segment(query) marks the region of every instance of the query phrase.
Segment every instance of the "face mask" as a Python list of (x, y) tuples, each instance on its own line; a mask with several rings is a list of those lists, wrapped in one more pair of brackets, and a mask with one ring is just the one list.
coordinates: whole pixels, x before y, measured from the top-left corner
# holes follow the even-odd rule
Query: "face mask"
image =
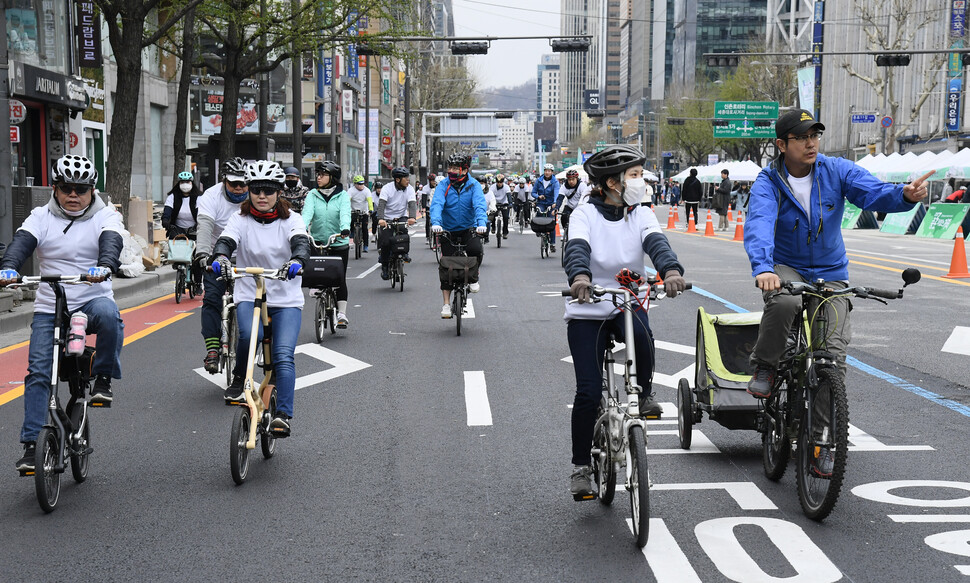
[(647, 190), (646, 180), (642, 178), (630, 179), (626, 180), (623, 195), (623, 201), (628, 206), (632, 206), (639, 204)]
[(292, 188), (297, 186), (298, 180), (285, 180), (285, 184), (287, 188)]
[(459, 173), (457, 173), (449, 172), (448, 174), (449, 180), (453, 182), (459, 180), (461, 176)]
[(179, 183), (179, 188), (182, 193), (188, 193), (192, 191), (192, 184), (190, 183)]

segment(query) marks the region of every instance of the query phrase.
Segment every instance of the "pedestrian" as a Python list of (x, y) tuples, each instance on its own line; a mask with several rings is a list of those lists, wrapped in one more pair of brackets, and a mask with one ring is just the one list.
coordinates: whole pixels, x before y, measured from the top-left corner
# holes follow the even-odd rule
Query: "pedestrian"
[(939, 200), (944, 202), (952, 194), (955, 189), (956, 183), (955, 184), (955, 178), (950, 177), (944, 184)]
[(697, 213), (699, 204), (702, 198), (702, 186), (700, 182), (697, 178), (697, 168), (691, 168), (689, 175), (685, 180), (683, 184), (682, 195), (685, 206), (685, 223), (688, 223), (693, 211), (695, 226), (699, 221)]
[(727, 211), (731, 201), (733, 187), (732, 182), (729, 177), (729, 170), (726, 168), (721, 171), (721, 184), (716, 188), (714, 200), (716, 211), (719, 217), (718, 228), (720, 232), (728, 229)]
[(679, 205), (681, 194), (681, 186), (677, 183), (672, 183), (670, 190), (670, 205), (674, 207), (680, 206)]

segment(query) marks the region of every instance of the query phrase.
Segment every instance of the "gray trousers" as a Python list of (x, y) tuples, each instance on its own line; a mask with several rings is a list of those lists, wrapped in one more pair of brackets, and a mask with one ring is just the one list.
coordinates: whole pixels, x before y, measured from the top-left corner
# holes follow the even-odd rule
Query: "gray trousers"
[[(799, 317), (802, 304), (801, 297), (792, 295), (786, 290), (763, 292), (765, 306), (759, 330), (759, 335), (751, 357), (754, 362), (776, 367), (784, 354), (788, 332), (795, 318)], [(846, 350), (851, 338), (851, 328), (849, 318), (850, 306), (848, 297), (841, 297), (825, 302), (823, 308), (827, 319), (825, 343), (828, 351), (836, 356), (839, 368), (844, 378), (846, 370)], [(774, 271), (782, 280), (797, 281), (806, 281), (792, 268), (780, 264), (774, 266)], [(847, 281), (833, 281), (825, 283), (836, 289), (843, 289), (849, 286)], [(818, 307), (818, 302), (811, 302), (808, 315), (811, 322)], [(812, 335), (815, 345), (819, 345), (821, 331), (817, 326)]]

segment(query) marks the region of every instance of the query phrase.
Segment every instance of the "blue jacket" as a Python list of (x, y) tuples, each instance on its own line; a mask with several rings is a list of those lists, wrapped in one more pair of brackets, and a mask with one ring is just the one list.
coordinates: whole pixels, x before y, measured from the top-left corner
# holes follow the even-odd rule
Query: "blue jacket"
[(439, 225), (446, 231), (459, 231), (477, 227), (485, 227), (487, 223), (487, 204), (481, 184), (469, 174), (467, 180), (460, 189), (456, 189), (449, 180), (438, 180), (429, 210), (432, 225)]
[[(548, 188), (543, 186), (544, 176), (539, 176), (534, 183), (532, 192), (532, 196), (536, 201), (537, 206), (544, 210), (546, 208), (555, 204), (557, 199), (560, 188), (560, 184), (555, 175), (550, 179)], [(545, 196), (545, 200), (539, 200), (538, 196)]]
[(904, 201), (903, 186), (882, 182), (849, 160), (829, 157), (819, 154), (815, 163), (810, 209), (808, 213), (797, 201), (788, 183), (788, 174), (781, 155), (760, 173), (751, 188), (745, 226), (744, 245), (750, 261), (753, 276), (774, 270), (774, 265), (781, 264), (791, 267), (808, 281), (820, 278), (826, 281), (848, 280), (848, 262), (841, 230), (845, 199), (861, 209), (892, 213), (907, 211), (917, 204)]

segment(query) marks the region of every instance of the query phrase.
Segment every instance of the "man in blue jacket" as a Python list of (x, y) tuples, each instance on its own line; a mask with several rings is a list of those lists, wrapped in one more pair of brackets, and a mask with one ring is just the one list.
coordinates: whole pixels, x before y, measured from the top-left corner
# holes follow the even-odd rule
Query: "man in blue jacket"
[[(468, 256), (477, 258), (477, 264), (473, 271), (473, 278), (469, 286), (469, 291), (476, 294), (479, 290), (478, 273), (484, 254), (482, 243), (478, 236), (472, 235), (469, 230), (475, 228), (477, 235), (484, 235), (487, 230), (487, 204), (481, 184), (468, 173), (470, 162), (469, 156), (459, 153), (453, 153), (448, 159), (448, 171), (447, 180), (439, 180), (435, 189), (430, 206), (431, 230), (435, 235), (446, 231), (448, 236), (440, 239), (442, 256), (455, 256), (454, 243), (464, 245)], [(444, 319), (451, 318), (451, 288), (443, 281), (441, 287), (444, 304), (440, 315)]]
[[(781, 115), (776, 124), (776, 146), (781, 153), (757, 178), (750, 192), (749, 211), (746, 217), (744, 244), (758, 288), (762, 290), (765, 304), (758, 340), (751, 355), (755, 370), (747, 391), (760, 399), (770, 396), (777, 366), (785, 349), (788, 331), (801, 308), (801, 299), (781, 288), (781, 280), (810, 281), (822, 279), (835, 289), (848, 287), (848, 261), (841, 233), (842, 216), (846, 199), (859, 208), (884, 212), (902, 212), (910, 209), (927, 195), (925, 180), (928, 174), (905, 186), (880, 182), (865, 170), (846, 159), (825, 157), (817, 152), (825, 127), (806, 110), (794, 110)], [(826, 303), (826, 314), (829, 324), (828, 350), (834, 354), (844, 377), (846, 350), (850, 337), (848, 299), (844, 297)]]
[[(537, 214), (541, 214), (552, 217), (555, 210), (555, 204), (558, 198), (560, 187), (559, 181), (554, 174), (554, 165), (545, 163), (543, 175), (536, 180), (533, 186), (532, 197), (536, 200), (537, 210)], [(555, 253), (555, 232), (551, 232), (550, 237), (551, 247), (549, 251)]]

